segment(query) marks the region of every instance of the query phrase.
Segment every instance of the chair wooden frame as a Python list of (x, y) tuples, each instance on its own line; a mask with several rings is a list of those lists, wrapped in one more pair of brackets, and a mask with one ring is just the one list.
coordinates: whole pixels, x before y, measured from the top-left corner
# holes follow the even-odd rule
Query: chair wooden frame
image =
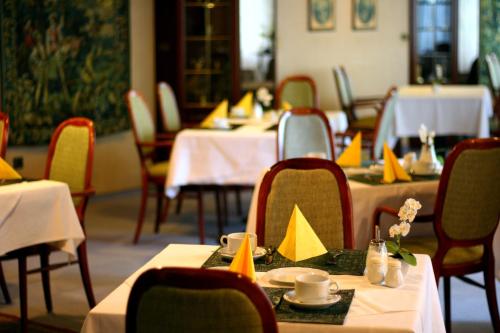
[[(443, 169), (440, 180), (433, 214), (418, 216), (414, 222), (427, 222), (432, 221), (435, 233), (438, 240), (438, 247), (432, 261), (436, 281), (437, 285), (440, 277), (444, 277), (445, 306), (445, 321), (446, 329), (449, 333), (451, 326), (450, 278), (450, 276), (455, 276), (463, 281), (485, 289), (494, 331), (500, 331), (500, 320), (498, 312), (498, 307), (495, 290), (495, 274), (494, 269), (495, 265), (493, 247), (493, 240), (496, 228), (488, 235), (482, 238), (467, 240), (457, 240), (450, 237), (444, 232), (442, 218), (444, 205), (449, 182), (453, 166), (460, 154), (466, 150), (500, 149), (500, 138), (487, 138), (485, 139), (471, 139), (463, 141), (456, 145), (446, 160)], [(479, 262), (460, 264), (450, 264), (445, 266), (443, 262), (448, 250), (453, 247), (468, 247), (478, 245), (483, 245), (483, 256)], [(390, 207), (377, 207), (373, 216), (373, 227), (372, 231), (374, 234), (375, 226), (380, 224), (381, 215), (385, 213), (398, 218), (398, 211)], [(484, 271), (485, 286), (484, 286), (462, 275), (478, 272)], [(497, 226), (500, 219), (500, 212), (497, 219)]]
[(3, 123), (3, 129), (1, 134), (0, 132), (0, 158), (5, 158), (7, 147), (8, 140), (9, 126), (9, 117), (7, 114), (0, 111), (0, 123)]
[[(173, 92), (171, 87), (168, 83), (164, 82), (159, 82), (157, 85), (157, 93), (158, 103), (160, 110), (160, 116), (162, 121), (162, 125), (164, 132), (161, 132), (157, 133), (157, 138), (163, 140), (174, 140), (178, 132), (170, 132), (166, 130), (166, 126), (164, 125), (168, 123), (168, 121), (165, 116), (166, 111), (164, 110), (163, 109), (163, 104), (161, 101), (161, 87), (162, 85), (166, 85), (167, 89), (168, 89)], [(179, 114), (179, 118), (180, 120), (180, 116)]]
[(288, 83), (293, 82), (307, 82), (311, 87), (314, 95), (313, 100), (314, 106), (313, 104), (314, 109), (319, 107), (319, 99), (315, 82), (311, 77), (304, 75), (295, 75), (293, 76), (289, 76), (283, 79), (279, 84), (276, 90), (274, 107), (277, 109), (281, 109), (281, 104), (282, 102), (281, 97), (284, 89)]
[(257, 211), (256, 232), (259, 246), (263, 246), (265, 237), (265, 218), (267, 206), (267, 200), (275, 177), (282, 171), (287, 169), (304, 170), (324, 169), (332, 173), (336, 180), (338, 185), (340, 196), (342, 211), (343, 236), (344, 248), (351, 249), (355, 247), (353, 235), (352, 214), (352, 204), (350, 188), (346, 177), (340, 166), (329, 160), (313, 158), (295, 158), (281, 161), (273, 165), (263, 178), (259, 189), (258, 198)]
[[(358, 119), (355, 112), (356, 108), (376, 108), (383, 99), (380, 97), (360, 98), (354, 99), (351, 88), (350, 80), (345, 70), (344, 66), (337, 66), (333, 68), (333, 72), (336, 84), (338, 98), (342, 108), (347, 114), (349, 122), (350, 124)], [(351, 104), (345, 104), (342, 99), (342, 95), (340, 87), (340, 80), (339, 75), (342, 75), (347, 84), (346, 88), (351, 100)]]
[(137, 320), (136, 316), (142, 295), (151, 288), (155, 286), (165, 286), (179, 288), (204, 290), (225, 289), (233, 289), (242, 292), (251, 302), (254, 305), (260, 316), (262, 321), (262, 329), (264, 333), (278, 333), (275, 315), (270, 301), (264, 291), (256, 284), (246, 277), (232, 272), (226, 271), (186, 268), (170, 267), (159, 269), (151, 269), (142, 274), (137, 280), (133, 286), (128, 300), (126, 316), (126, 333), (136, 333)]
[[(1, 257), (2, 260), (18, 259), (19, 274), (19, 285), (21, 316), (21, 332), (27, 332), (27, 274), (41, 273), (42, 277), (42, 283), (47, 311), (50, 313), (53, 309), (51, 296), (49, 272), (52, 270), (65, 267), (69, 264), (79, 264), (83, 284), (88, 303), (90, 308), (94, 307), (96, 303), (92, 287), (89, 270), (86, 247), (86, 239), (77, 248), (78, 261), (49, 264), (49, 255), (53, 251), (49, 245), (45, 244), (36, 245), (12, 251)], [(88, 129), (89, 137), (84, 185), (84, 190), (79, 192), (71, 192), (72, 197), (77, 197), (81, 198), (80, 202), (75, 207), (76, 212), (82, 228), (85, 233), (84, 219), (85, 217), (85, 212), (89, 197), (96, 192), (91, 185), (93, 159), (95, 134), (93, 123), (91, 120), (84, 118), (70, 118), (59, 125), (53, 133), (49, 147), (44, 178), (49, 179), (50, 171), (57, 144), (59, 137), (66, 127), (70, 126), (85, 127)], [(40, 255), (40, 268), (27, 271), (27, 256)], [(10, 296), (5, 298), (10, 302)], [(0, 280), (4, 277), (0, 275)]]
[[(169, 199), (164, 195), (164, 187), (166, 180), (166, 174), (161, 176), (155, 176), (149, 173), (146, 163), (147, 159), (155, 159), (155, 150), (159, 148), (172, 148), (174, 140), (159, 140), (155, 137), (154, 141), (148, 142), (143, 142), (139, 139), (129, 96), (136, 94), (142, 101), (146, 105), (144, 98), (138, 91), (131, 90), (126, 94), (125, 98), (133, 131), (135, 144), (139, 155), (141, 170), (141, 178), (142, 190), (141, 201), (138, 220), (133, 240), (134, 244), (138, 243), (144, 222), (147, 205), (147, 201), (149, 194), (149, 183), (155, 184), (156, 190), (156, 194), (157, 204), (155, 225), (154, 229), (155, 233), (159, 233), (159, 226), (162, 221), (168, 214)], [(145, 154), (142, 149), (148, 147), (153, 148), (150, 153)], [(162, 205), (164, 197), (166, 200), (165, 209), (162, 212)]]
[(333, 160), (335, 157), (334, 147), (335, 147), (331, 129), (328, 118), (326, 116), (323, 111), (315, 108), (294, 108), (294, 109), (286, 111), (282, 114), (279, 120), (278, 126), (277, 137), (277, 157), (279, 161), (284, 159), (285, 139), (285, 129), (287, 121), (290, 117), (312, 116), (316, 116), (320, 118), (324, 124), (327, 132), (330, 149), (330, 153)]

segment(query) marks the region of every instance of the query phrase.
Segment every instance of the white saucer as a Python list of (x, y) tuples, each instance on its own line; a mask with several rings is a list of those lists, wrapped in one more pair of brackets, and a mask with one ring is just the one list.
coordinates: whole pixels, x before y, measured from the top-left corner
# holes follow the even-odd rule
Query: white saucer
[(281, 285), (294, 286), (296, 276), (301, 274), (308, 273), (313, 273), (326, 276), (330, 276), (328, 272), (322, 270), (304, 267), (286, 267), (282, 268), (279, 268), (268, 271), (265, 275), (265, 278), (269, 280), (270, 283)]
[(328, 296), (325, 300), (318, 302), (305, 302), (301, 301), (296, 297), (295, 290), (290, 290), (283, 295), (283, 298), (294, 306), (307, 309), (321, 309), (326, 308), (340, 301), (341, 300), (341, 296), (337, 294), (332, 294)]
[[(237, 253), (229, 252), (227, 248), (228, 247), (223, 247), (218, 250), (218, 251), (221, 256), (228, 259), (233, 259), (236, 254)], [(257, 247), (255, 250), (255, 252), (253, 254), (253, 259), (255, 260), (260, 258), (266, 255), (266, 249), (261, 247)]]

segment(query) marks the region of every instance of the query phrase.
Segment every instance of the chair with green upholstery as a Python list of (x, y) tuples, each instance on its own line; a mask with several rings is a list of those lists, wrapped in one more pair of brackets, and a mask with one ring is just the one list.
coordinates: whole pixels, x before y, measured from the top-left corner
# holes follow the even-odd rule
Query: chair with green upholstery
[(323, 154), (327, 159), (331, 160), (335, 159), (333, 139), (329, 122), (325, 114), (320, 110), (312, 108), (296, 108), (284, 112), (280, 118), (278, 126), (277, 140), (278, 160), (281, 160), (300, 157), (305, 157), (311, 153), (315, 154), (319, 153)]
[[(60, 124), (53, 133), (49, 147), (44, 178), (67, 183), (69, 187), (77, 215), (84, 231), (85, 231), (85, 212), (89, 197), (95, 193), (91, 184), (95, 135), (93, 122), (85, 118), (71, 118)], [(71, 264), (78, 263), (87, 300), (90, 308), (94, 307), (96, 304), (91, 282), (87, 256), (86, 239), (77, 247), (77, 261), (49, 264), (49, 257), (54, 248), (46, 244), (41, 244), (27, 247), (10, 252), (1, 257), (0, 260), (6, 260), (17, 259), (19, 264), (19, 280), (21, 319), (21, 329), (24, 333), (27, 329), (27, 274), (41, 273), (47, 311), (52, 313), (52, 305), (49, 274), (50, 270), (61, 268)], [(40, 268), (27, 271), (27, 256), (40, 255)]]
[(176, 98), (172, 89), (170, 85), (165, 82), (160, 82), (157, 87), (158, 91), (158, 96), (160, 108), (161, 120), (162, 120), (163, 138), (173, 138), (177, 132), (182, 129), (180, 116), (177, 103)]
[(294, 206), (297, 204), (300, 209), (320, 239), (327, 249), (333, 249), (354, 248), (352, 220), (352, 208), (350, 190), (345, 174), (337, 164), (330, 160), (313, 158), (296, 158), (278, 162), (264, 175), (258, 194), (256, 232), (260, 246), (279, 246), (285, 235)]
[[(424, 253), (431, 256), (437, 284), (441, 276), (444, 280), (445, 308), (445, 322), (447, 331), (450, 332), (451, 324), (450, 295), (450, 277), (455, 276), (463, 281), (485, 288), (490, 313), (495, 333), (500, 331), (500, 325), (495, 286), (495, 264), (493, 248), (493, 240), (500, 218), (500, 138), (466, 140), (455, 146), (445, 162), (440, 181), (433, 215), (417, 217), (416, 221), (433, 221), (435, 237), (417, 237), (404, 240), (403, 246), (415, 253)], [(374, 225), (380, 224), (381, 213), (387, 213), (397, 218), (398, 211), (389, 207), (378, 207), (374, 214)], [(484, 286), (463, 275), (480, 272), (484, 273)]]
[(283, 106), (283, 103), (286, 102), (295, 108), (300, 107), (318, 108), (319, 104), (315, 82), (311, 77), (303, 75), (288, 76), (280, 82), (276, 91), (275, 102), (275, 108), (280, 110)]
[(9, 124), (9, 118), (7, 114), (0, 111), (0, 158), (5, 158), (7, 147), (8, 140)]
[[(158, 148), (171, 148), (173, 144), (173, 140), (161, 140), (157, 139), (155, 127), (152, 114), (143, 98), (138, 92), (132, 90), (127, 93), (126, 98), (137, 150), (139, 154), (141, 169), (141, 176), (142, 192), (140, 209), (133, 242), (137, 243), (139, 239), (144, 221), (149, 193), (149, 185), (153, 184), (156, 191), (155, 196), (157, 200), (157, 204), (155, 226), (155, 233), (159, 232), (159, 225), (168, 212), (169, 199), (164, 195), (164, 187), (169, 166), (168, 161), (156, 162), (156, 152)], [(166, 200), (164, 211), (162, 213), (163, 200)]]
[(126, 318), (126, 333), (153, 333), (166, 332), (189, 333), (193, 332), (216, 333), (278, 333), (277, 324), (270, 300), (262, 289), (245, 276), (227, 271), (186, 268), (171, 268), (152, 269), (142, 274), (137, 280), (132, 288), (127, 305)]
[(359, 117), (357, 113), (360, 109), (371, 109), (376, 110), (382, 100), (382, 97), (376, 97), (359, 99), (354, 99), (349, 78), (343, 66), (335, 66), (333, 72), (337, 89), (338, 98), (343, 111), (347, 113), (349, 124), (349, 129), (356, 130), (373, 131), (375, 127), (377, 118), (376, 115), (363, 117)]

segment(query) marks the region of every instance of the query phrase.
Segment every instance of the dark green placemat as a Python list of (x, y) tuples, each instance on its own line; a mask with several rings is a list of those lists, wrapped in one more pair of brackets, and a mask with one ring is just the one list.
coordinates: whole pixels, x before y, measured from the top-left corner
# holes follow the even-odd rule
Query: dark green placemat
[[(266, 272), (272, 269), (286, 267), (305, 267), (319, 269), (327, 271), (332, 275), (353, 275), (362, 276), (364, 271), (366, 258), (366, 251), (356, 250), (343, 250), (342, 254), (336, 257), (334, 265), (326, 263), (331, 258), (331, 254), (327, 253), (323, 255), (305, 260), (296, 262), (287, 259), (277, 252), (275, 253), (273, 262), (268, 265), (265, 262), (265, 257), (255, 260), (255, 270), (259, 272)], [(231, 261), (222, 257), (216, 250), (207, 260), (202, 267), (206, 268), (220, 266), (228, 266)], [(332, 251), (334, 254), (336, 251)]]
[[(340, 290), (336, 293), (342, 297), (340, 301), (325, 309), (305, 309), (297, 308), (283, 299), (275, 308), (275, 312), (277, 321), (286, 322), (292, 322), (311, 323), (324, 324), (343, 325), (346, 316), (351, 305), (355, 290), (353, 289), (347, 289), (345, 290)], [(273, 304), (277, 304), (276, 300), (282, 297), (284, 293), (292, 289), (278, 288), (263, 288)]]
[(274, 124), (276, 125), (273, 125), (270, 127), (265, 130), (267, 131), (277, 131), (278, 127), (278, 124)]
[(213, 127), (215, 128), (203, 127), (198, 128), (202, 130), (217, 131), (229, 131), (234, 130), (242, 126), (242, 124), (231, 124), (230, 127), (226, 128), (219, 128)]
[(7, 185), (17, 184), (19, 183), (26, 182), (37, 181), (38, 179), (20, 178), (22, 179), (0, 179), (0, 186)]
[[(357, 175), (348, 176), (349, 180), (353, 180), (359, 182), (371, 185), (388, 185), (382, 182), (383, 176), (382, 174), (355, 174)], [(439, 180), (440, 175), (411, 175), (412, 181), (416, 182), (420, 181), (424, 181)], [(394, 183), (407, 183), (409, 182), (396, 180)]]

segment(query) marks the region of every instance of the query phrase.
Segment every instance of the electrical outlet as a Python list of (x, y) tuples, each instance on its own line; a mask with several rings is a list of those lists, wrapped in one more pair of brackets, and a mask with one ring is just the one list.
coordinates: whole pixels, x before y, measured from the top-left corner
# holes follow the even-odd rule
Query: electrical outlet
[(23, 157), (22, 156), (18, 156), (13, 158), (13, 168), (17, 170), (19, 170), (23, 169), (24, 163)]

